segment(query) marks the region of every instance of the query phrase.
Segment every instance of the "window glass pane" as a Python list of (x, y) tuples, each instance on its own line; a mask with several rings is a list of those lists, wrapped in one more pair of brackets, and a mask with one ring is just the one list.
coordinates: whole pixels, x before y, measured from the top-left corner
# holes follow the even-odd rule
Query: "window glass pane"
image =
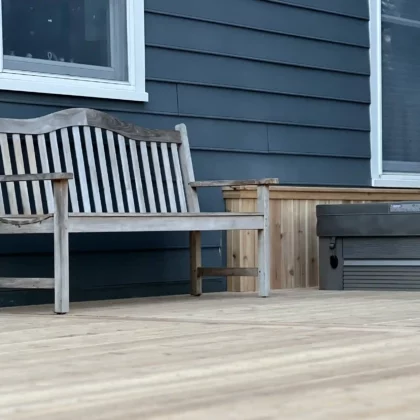
[(420, 20), (420, 9), (418, 4), (418, 0), (382, 0), (382, 14), (384, 15), (403, 18), (407, 19), (411, 19)]
[(5, 59), (5, 69), (55, 73), (74, 76), (93, 77), (127, 81), (127, 72), (126, 5), (124, 0), (2, 0), (3, 8), (3, 40)]
[[(382, 0), (382, 6), (387, 3), (387, 14), (391, 10), (394, 16), (401, 16), (410, 17), (410, 21), (389, 21), (384, 17), (382, 23), (382, 91), (383, 101), (382, 105), (383, 115), (383, 149), (384, 171), (393, 172), (420, 172), (420, 56), (419, 52), (420, 38), (420, 0)], [(392, 2), (393, 8), (389, 7)]]

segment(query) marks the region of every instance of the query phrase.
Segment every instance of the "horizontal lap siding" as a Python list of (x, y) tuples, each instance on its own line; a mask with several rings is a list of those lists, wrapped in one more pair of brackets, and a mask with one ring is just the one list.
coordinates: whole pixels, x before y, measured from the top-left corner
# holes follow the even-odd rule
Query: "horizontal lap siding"
[[(0, 116), (27, 118), (39, 116), (68, 107), (91, 107), (110, 112), (117, 117), (151, 128), (171, 128), (179, 122), (186, 122), (189, 131), (197, 179), (279, 177), (284, 184), (301, 185), (367, 186), (370, 182), (369, 61), (368, 0), (216, 0), (208, 1), (186, 0), (146, 0), (146, 62), (147, 90), (151, 98), (147, 104), (84, 98), (2, 92), (0, 98)], [(86, 291), (86, 298), (94, 296), (101, 284), (104, 292), (96, 296), (108, 297), (109, 290), (121, 288), (131, 295), (187, 292), (187, 237), (181, 234), (155, 235), (88, 236), (72, 239), (73, 249), (80, 255), (74, 260), (72, 273), (76, 299), (82, 289)], [(30, 262), (35, 245), (38, 252), (49, 252), (52, 244), (45, 238), (28, 238), (26, 245), (19, 238), (0, 245), (0, 254), (26, 252)], [(203, 240), (207, 265), (223, 265), (222, 236), (218, 233), (208, 233)], [(200, 191), (202, 209), (211, 211), (224, 209), (220, 190)], [(118, 266), (121, 279), (110, 269), (95, 266), (98, 251), (113, 252), (108, 258)], [(91, 282), (93, 269), (81, 269), (90, 260), (83, 255), (90, 255), (102, 282)], [(216, 279), (209, 287), (215, 290), (226, 287), (224, 282)], [(158, 264), (164, 266), (177, 277), (171, 280)], [(128, 251), (137, 257), (122, 257)], [(14, 267), (14, 260), (7, 267)]]

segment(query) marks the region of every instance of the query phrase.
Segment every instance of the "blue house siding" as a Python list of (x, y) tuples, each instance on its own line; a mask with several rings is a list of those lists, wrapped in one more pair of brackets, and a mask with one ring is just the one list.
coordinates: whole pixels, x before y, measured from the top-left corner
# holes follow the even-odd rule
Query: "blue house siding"
[[(369, 21), (368, 0), (214, 0), (210, 1), (184, 0), (146, 0), (146, 78), (150, 100), (148, 104), (72, 97), (6, 92), (0, 92), (0, 117), (30, 118), (70, 107), (91, 107), (109, 112), (122, 119), (153, 128), (171, 128), (179, 122), (186, 122), (189, 131), (197, 179), (279, 177), (284, 185), (370, 186), (369, 103)], [(72, 299), (134, 296), (171, 293), (186, 293), (188, 289), (188, 243), (186, 234), (141, 234), (137, 235), (79, 235), (71, 238), (72, 260), (71, 267)], [(0, 267), (2, 275), (52, 275), (52, 239), (39, 237), (12, 238), (0, 240)], [(223, 234), (209, 232), (203, 239), (204, 264), (219, 265), (224, 264)], [(50, 293), (0, 292), (0, 305), (40, 302), (52, 298)], [(220, 190), (200, 191), (201, 209), (209, 211), (224, 209)], [(205, 281), (207, 290), (223, 290), (226, 286), (222, 278)]]

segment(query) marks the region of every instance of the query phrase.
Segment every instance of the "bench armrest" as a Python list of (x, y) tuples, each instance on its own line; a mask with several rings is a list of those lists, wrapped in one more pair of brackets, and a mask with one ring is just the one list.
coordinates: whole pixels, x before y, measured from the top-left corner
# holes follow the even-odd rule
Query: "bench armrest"
[(44, 174), (31, 174), (9, 175), (0, 175), (0, 182), (14, 182), (35, 181), (53, 181), (68, 180), (73, 179), (73, 173), (46, 173)]
[(254, 185), (261, 186), (275, 185), (279, 184), (279, 178), (265, 178), (267, 179), (262, 179), (256, 180), (258, 179), (240, 180), (224, 180), (206, 181), (202, 181), (190, 182), (189, 184), (192, 188), (209, 187), (223, 187), (246, 186), (250, 186)]

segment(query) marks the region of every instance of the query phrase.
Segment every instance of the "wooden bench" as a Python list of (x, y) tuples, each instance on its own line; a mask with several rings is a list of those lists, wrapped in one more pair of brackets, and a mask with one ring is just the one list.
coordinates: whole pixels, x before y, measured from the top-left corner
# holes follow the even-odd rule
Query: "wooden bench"
[[(116, 232), (190, 231), (190, 251), (191, 295), (198, 296), (202, 294), (202, 277), (235, 275), (258, 277), (260, 296), (267, 297), (270, 289), (269, 185), (278, 183), (277, 179), (195, 182), (186, 126), (181, 124), (171, 131), (145, 129), (119, 120), (107, 114), (89, 109), (68, 109), (41, 118), (25, 120), (0, 119), (0, 234), (54, 233), (54, 278), (0, 278), (0, 288), (55, 288), (55, 312), (61, 314), (69, 312), (69, 233)], [(201, 231), (242, 230), (259, 230), (259, 268), (207, 268), (201, 266)], [(197, 188), (222, 186), (258, 185), (258, 213), (200, 213)]]

